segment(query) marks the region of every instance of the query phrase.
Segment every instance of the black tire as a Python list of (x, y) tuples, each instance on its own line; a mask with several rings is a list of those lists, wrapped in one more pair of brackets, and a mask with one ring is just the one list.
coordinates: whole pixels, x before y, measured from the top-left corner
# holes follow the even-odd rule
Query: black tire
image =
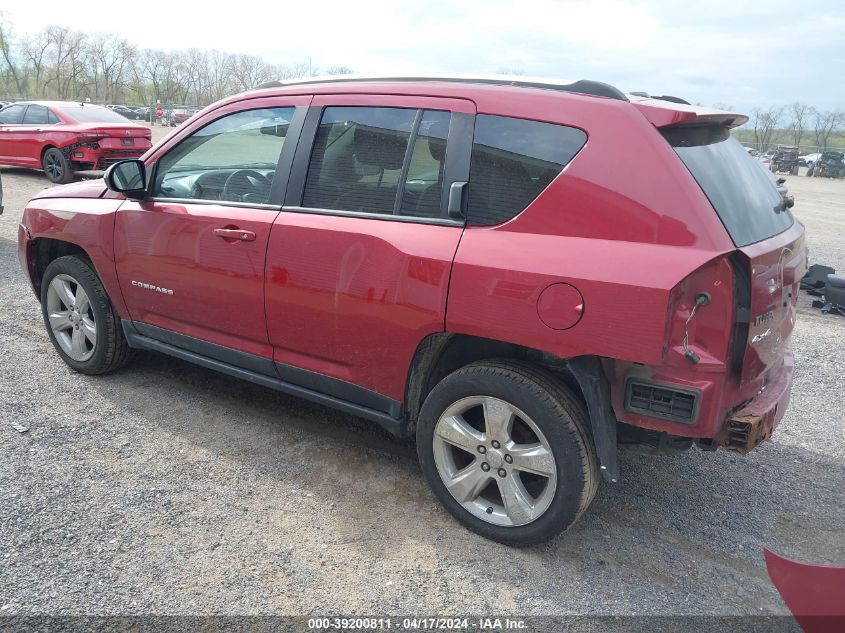
[[(125, 338), (117, 315), (103, 286), (89, 261), (79, 256), (64, 256), (53, 261), (47, 266), (41, 282), (41, 300), (44, 323), (51, 341), (64, 362), (74, 370), (87, 375), (97, 375), (112, 372), (123, 366), (131, 358), (131, 351)], [(95, 342), (92, 356), (82, 362), (73, 359), (62, 349), (50, 324), (48, 313), (48, 290), (51, 282), (57, 275), (65, 275), (70, 277), (83, 288), (88, 297), (96, 326)]]
[(799, 168), (796, 164), (791, 170), (791, 175), (796, 176), (797, 176), (799, 171)]
[[(584, 404), (564, 385), (548, 373), (529, 364), (507, 360), (492, 360), (474, 363), (455, 371), (437, 384), (425, 400), (417, 424), (417, 451), (423, 473), (433, 492), (450, 513), (467, 528), (489, 539), (514, 546), (527, 546), (549, 540), (572, 525), (591, 503), (599, 483), (598, 465), (589, 429), (589, 419)], [(524, 412), (542, 431), (555, 459), (557, 483), (551, 502), (547, 509), (530, 523), (513, 526), (495, 525), (474, 515), (452, 496), (438, 473), (434, 452), (435, 428), (442, 414), (456, 402), (474, 396), (490, 396), (506, 401)]]
[(42, 158), (42, 168), (45, 174), (51, 182), (58, 184), (64, 184), (72, 182), (74, 177), (74, 173), (72, 163), (64, 155), (61, 151), (55, 148), (50, 148), (44, 154)]
[(807, 175), (808, 177), (812, 177), (814, 173), (814, 168), (811, 162), (809, 169), (808, 167)]

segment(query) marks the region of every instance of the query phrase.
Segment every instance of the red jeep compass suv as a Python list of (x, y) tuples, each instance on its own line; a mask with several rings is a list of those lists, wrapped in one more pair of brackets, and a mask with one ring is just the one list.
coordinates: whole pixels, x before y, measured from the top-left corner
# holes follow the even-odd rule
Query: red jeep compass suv
[(771, 181), (729, 132), (746, 117), (660, 98), (630, 95), (596, 82), (556, 83), (496, 78), (347, 79), (268, 85), (210, 106), (141, 158), (113, 165), (102, 180), (45, 190), (28, 204), (19, 233), (20, 257), (42, 306), (47, 332), (64, 362), (84, 374), (101, 374), (121, 367), (134, 349), (154, 350), (373, 420), (402, 438), (415, 433), (422, 470), (437, 497), (461, 523), (487, 537), (516, 545), (544, 541), (572, 524), (591, 502), (601, 477), (617, 481), (617, 441), (747, 451), (770, 436), (788, 404), (794, 362), (785, 345), (794, 323), (798, 282), (807, 264), (804, 232)]

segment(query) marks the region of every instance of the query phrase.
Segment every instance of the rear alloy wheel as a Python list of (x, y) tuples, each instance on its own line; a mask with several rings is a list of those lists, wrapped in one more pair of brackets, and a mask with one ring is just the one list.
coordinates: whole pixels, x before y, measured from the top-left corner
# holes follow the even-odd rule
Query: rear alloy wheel
[(42, 167), (46, 175), (51, 182), (58, 184), (65, 184), (71, 182), (74, 176), (72, 164), (64, 155), (61, 151), (55, 148), (50, 148), (44, 154), (42, 161)]
[(552, 376), (530, 365), (507, 361), (485, 361), (462, 368), (441, 381), (428, 396), (421, 412), (417, 430), (417, 449), (423, 471), (432, 489), (450, 513), (468, 528), (488, 538), (513, 545), (527, 545), (547, 540), (570, 526), (590, 504), (598, 485), (597, 464), (592, 443), (587, 432), (588, 420), (583, 404)]

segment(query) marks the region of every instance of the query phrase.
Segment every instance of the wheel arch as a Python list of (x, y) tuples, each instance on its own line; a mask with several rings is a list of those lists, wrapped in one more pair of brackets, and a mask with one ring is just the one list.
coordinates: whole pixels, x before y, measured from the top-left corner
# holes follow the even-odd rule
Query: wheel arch
[(531, 363), (551, 374), (585, 403), (589, 414), (590, 426), (589, 432), (594, 444), (603, 476), (613, 482), (618, 480), (616, 433), (616, 419), (611, 405), (610, 386), (605, 372), (602, 358), (595, 356), (582, 356), (566, 359), (535, 349), (502, 341), (449, 332), (431, 334), (421, 341), (412, 359), (408, 374), (405, 397), (405, 413), (410, 433), (415, 428), (418, 415), (427, 396), (438, 382), (451, 373), (471, 363), (484, 360), (512, 360)]
[(83, 257), (86, 261), (95, 271), (99, 275), (91, 257), (83, 247), (70, 241), (46, 237), (38, 237), (31, 241), (28, 261), (29, 273), (35, 293), (40, 297), (41, 289), (41, 283), (44, 273), (51, 262), (61, 257), (69, 255), (75, 255)]
[(53, 149), (58, 149), (57, 146), (49, 142), (43, 145), (40, 151), (39, 159), (39, 163), (43, 165), (44, 156), (48, 150)]

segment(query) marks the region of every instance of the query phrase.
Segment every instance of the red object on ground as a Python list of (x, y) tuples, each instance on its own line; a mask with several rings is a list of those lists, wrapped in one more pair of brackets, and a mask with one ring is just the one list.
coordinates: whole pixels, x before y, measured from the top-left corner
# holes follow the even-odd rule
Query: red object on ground
[(770, 578), (792, 613), (806, 633), (840, 633), (845, 630), (845, 567), (838, 567), (809, 564), (782, 557), (764, 547), (764, 556)]

